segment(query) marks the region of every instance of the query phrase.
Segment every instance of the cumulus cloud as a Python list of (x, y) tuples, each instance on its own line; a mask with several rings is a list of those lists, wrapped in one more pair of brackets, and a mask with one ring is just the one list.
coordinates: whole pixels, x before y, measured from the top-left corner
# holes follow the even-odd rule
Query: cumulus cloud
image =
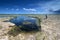
[(55, 14), (60, 14), (60, 9), (54, 11), (52, 10), (50, 11)]
[(9, 8), (6, 8), (7, 11)]
[(60, 9), (60, 1), (53, 1), (51, 2), (46, 4), (46, 6), (45, 6), (47, 9), (51, 9), (56, 10)]
[[(19, 9), (20, 7), (21, 6), (23, 12), (20, 13), (32, 13), (33, 14), (33, 13), (36, 13), (37, 14), (38, 13), (38, 14), (42, 14), (42, 13), (45, 14), (45, 13), (48, 14), (48, 13), (59, 13), (60, 12), (60, 0), (39, 0), (38, 2), (37, 0), (34, 1), (31, 1), (32, 3), (30, 3), (30, 1), (27, 1), (25, 6), (25, 3), (24, 3), (24, 6), (22, 6), (22, 3), (21, 2), (19, 2), (20, 4), (15, 6), (17, 6), (12, 8), (11, 6), (10, 8), (6, 8), (6, 10), (8, 10), (13, 12), (16, 12), (19, 11), (20, 12), (19, 10), (21, 9)], [(26, 7), (26, 8), (22, 8), (22, 7)], [(22, 2), (24, 2), (22, 1)], [(13, 3), (13, 2), (12, 2)], [(14, 2), (15, 3), (15, 2)], [(17, 2), (18, 3), (18, 2)], [(21, 4), (21, 5), (20, 5)], [(12, 5), (11, 5), (12, 6)], [(9, 7), (9, 6), (8, 6)], [(30, 7), (30, 8), (29, 8)], [(13, 10), (13, 11), (12, 10)]]
[(16, 9), (12, 8), (11, 8), (12, 11)]
[(38, 11), (36, 9), (28, 8), (30, 9), (24, 8), (23, 9), (23, 10), (28, 11)]
[(6, 8), (6, 10), (8, 10), (15, 11), (13, 10), (18, 11), (19, 11), (19, 8)]
[(19, 11), (19, 8), (17, 8), (16, 11)]
[(45, 12), (49, 13), (60, 9), (60, 0), (52, 0), (52, 1), (42, 4), (38, 3), (40, 4), (36, 4), (40, 6), (39, 7), (38, 10), (39, 8), (42, 9), (43, 12)]

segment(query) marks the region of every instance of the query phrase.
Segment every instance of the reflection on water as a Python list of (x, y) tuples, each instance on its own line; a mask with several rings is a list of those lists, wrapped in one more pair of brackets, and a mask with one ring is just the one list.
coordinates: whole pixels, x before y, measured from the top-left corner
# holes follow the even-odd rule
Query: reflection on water
[(20, 29), (25, 30), (31, 31), (32, 30), (38, 30), (38, 27), (36, 23), (36, 18), (29, 17), (25, 16), (21, 16), (14, 18), (10, 20), (9, 21), (15, 24), (16, 24), (17, 27), (22, 26)]

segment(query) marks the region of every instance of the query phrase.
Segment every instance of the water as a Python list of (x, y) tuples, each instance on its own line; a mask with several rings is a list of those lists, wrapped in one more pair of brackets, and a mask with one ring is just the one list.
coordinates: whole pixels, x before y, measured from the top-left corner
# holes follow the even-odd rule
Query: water
[(36, 18), (29, 17), (25, 16), (19, 16), (10, 20), (9, 21), (13, 23), (18, 27), (21, 25), (22, 26), (21, 29), (24, 30), (29, 30), (27, 31), (33, 30), (37, 30), (38, 28), (38, 26), (36, 24)]
[(35, 18), (28, 17), (24, 16), (21, 16), (14, 18), (9, 21), (15, 24), (18, 26), (23, 24), (23, 22), (29, 22), (33, 24), (35, 24), (36, 20)]

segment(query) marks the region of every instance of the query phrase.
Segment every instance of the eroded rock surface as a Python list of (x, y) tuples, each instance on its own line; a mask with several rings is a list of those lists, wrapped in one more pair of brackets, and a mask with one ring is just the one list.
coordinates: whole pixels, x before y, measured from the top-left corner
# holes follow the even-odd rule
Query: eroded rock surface
[(49, 40), (60, 40), (60, 16), (58, 15), (48, 15), (48, 19), (44, 20), (43, 19), (42, 26), (42, 30), (46, 32), (47, 35)]
[[(11, 26), (15, 25), (13, 23), (7, 22), (2, 22), (1, 20), (0, 24), (1, 28), (0, 26), (0, 40), (60, 40), (60, 16), (58, 15), (48, 15), (48, 18), (46, 19), (42, 19), (41, 27), (42, 31), (34, 32), (22, 32), (18, 29), (20, 28), (17, 28), (13, 30), (10, 30), (13, 28), (8, 26), (10, 26), (11, 25)], [(12, 24), (14, 25), (12, 25), (10, 24)], [(2, 31), (2, 29), (3, 29), (3, 30)]]

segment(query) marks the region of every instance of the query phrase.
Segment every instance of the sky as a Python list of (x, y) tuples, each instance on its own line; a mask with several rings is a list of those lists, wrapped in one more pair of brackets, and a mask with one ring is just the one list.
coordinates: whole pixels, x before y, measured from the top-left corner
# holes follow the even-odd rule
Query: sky
[(60, 14), (60, 0), (0, 0), (0, 14)]

